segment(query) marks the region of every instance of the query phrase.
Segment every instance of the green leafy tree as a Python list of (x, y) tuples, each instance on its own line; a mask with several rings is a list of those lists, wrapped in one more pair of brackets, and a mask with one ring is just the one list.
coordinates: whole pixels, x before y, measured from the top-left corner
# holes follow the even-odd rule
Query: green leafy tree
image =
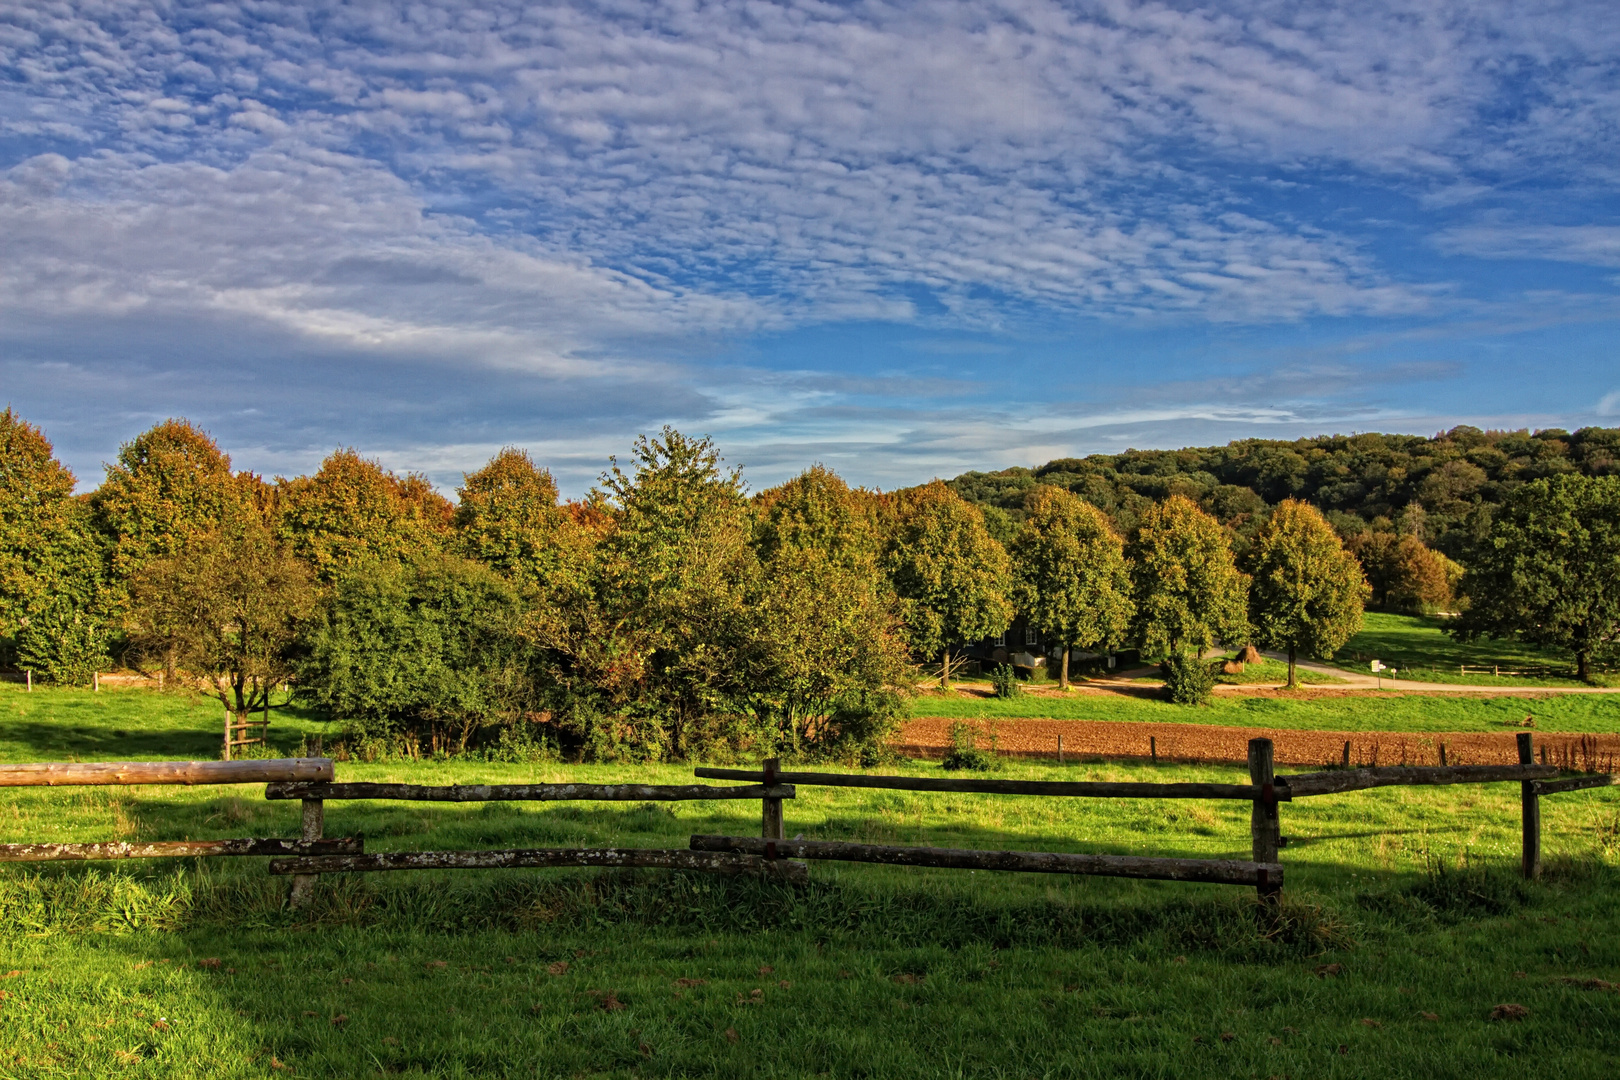
[(315, 607), (316, 589), (308, 567), (281, 544), (259, 520), (248, 517), (209, 533), (193, 536), (186, 549), (173, 556), (148, 562), (131, 579), (126, 624), (130, 646), (127, 656), (138, 664), (161, 664), (174, 675), (219, 700), (240, 724), (254, 710), (268, 711), (272, 689), (292, 676), (294, 644)]
[(1036, 627), (1049, 637), (1062, 642), (1061, 688), (1068, 689), (1071, 648), (1090, 649), (1118, 641), (1128, 628), (1132, 613), (1131, 582), (1121, 541), (1102, 512), (1066, 490), (1042, 484), (1032, 489), (1026, 499), (1024, 523), (1015, 541), (1018, 603)]
[(752, 543), (752, 520), (739, 469), (723, 469), (721, 457), (709, 438), (692, 439), (666, 426), (656, 438), (637, 438), (628, 471), (615, 460), (601, 482), (614, 524), (596, 547), (594, 597), (605, 634), (589, 646), (599, 652), (598, 670), (609, 676), (615, 693), (611, 711), (643, 721), (636, 737), (646, 745), (654, 727), (676, 756), (687, 756), (697, 726), (717, 715), (736, 714), (746, 689), (745, 671), (733, 661), (751, 641), (747, 601), (758, 567)]
[(514, 585), (483, 565), (448, 554), (426, 551), (395, 559), (377, 559), (347, 566), (335, 581), (306, 639), (306, 654), (299, 666), (298, 698), (374, 738), (392, 740), (413, 753), (465, 751), (481, 729), (518, 723), (540, 698), (532, 647), (525, 636), (523, 603)]
[(813, 746), (843, 745), (855, 749), (879, 745), (897, 724), (907, 658), (891, 608), (891, 593), (877, 560), (878, 543), (873, 527), (873, 503), (825, 468), (817, 466), (756, 498), (755, 543), (761, 566), (747, 607), (756, 622), (751, 645), (739, 659), (749, 664), (749, 701), (768, 741), (797, 753)]
[(320, 580), (329, 584), (348, 568), (380, 559), (398, 561), (444, 547), (454, 509), (419, 476), (401, 478), (352, 449), (342, 449), (327, 457), (314, 475), (279, 481), (276, 496), (278, 537), (290, 543), (296, 553), (310, 563)]
[(1360, 630), (1367, 587), (1360, 565), (1319, 511), (1304, 501), (1282, 500), (1255, 536), (1249, 555), (1250, 587), (1250, 622), (1260, 643), (1287, 651), (1289, 688), (1296, 686), (1296, 658), (1299, 651), (1328, 658)]
[(942, 684), (948, 687), (951, 673), (960, 663), (955, 646), (1003, 632), (1013, 618), (1011, 562), (1004, 547), (990, 535), (980, 511), (938, 480), (902, 493), (896, 498), (895, 517), (883, 558), (899, 603), (899, 613), (909, 649), (919, 659), (939, 658)]
[(458, 489), (458, 502), (454, 517), (457, 545), (462, 554), (486, 565), (513, 580), (534, 584), (548, 578), (557, 557), (558, 534), (564, 523), (564, 513), (558, 506), (558, 491), (549, 471), (537, 468), (526, 452), (511, 447), (502, 450), (482, 469), (465, 475), (464, 486)]
[(1246, 630), (1247, 579), (1237, 570), (1227, 531), (1186, 496), (1174, 495), (1141, 513), (1139, 525), (1126, 551), (1131, 567), (1135, 613), (1133, 633), (1146, 653), (1168, 656), (1187, 650), (1200, 657), (1215, 639), (1241, 640)]
[(1613, 650), (1620, 637), (1620, 476), (1589, 477), (1565, 475), (1533, 481), (1515, 491), (1495, 519), (1488, 535), (1472, 552), (1462, 584), (1468, 603), (1454, 632), (1465, 641), (1482, 635), (1515, 639), (1570, 652), (1576, 661), (1578, 678), (1589, 678), (1592, 659)]
[(1362, 530), (1348, 538), (1347, 546), (1360, 562), (1371, 590), (1370, 606), (1385, 610), (1411, 612), (1449, 610), (1454, 604), (1454, 592), (1461, 578), (1462, 568), (1442, 553), (1428, 548), (1418, 537), (1385, 530)]
[(109, 570), (113, 587), (121, 593), (123, 586), (146, 562), (178, 554), (195, 536), (224, 527), (253, 510), (250, 487), (233, 475), (230, 460), (209, 435), (183, 419), (167, 419), (121, 447), (116, 463), (108, 466), (105, 479), (91, 497), (97, 524), (109, 544)]
[(84, 685), (109, 662), (108, 592), (105, 572), (105, 551), (85, 500), (72, 496), (75, 476), (55, 459), (51, 445), (42, 432), (7, 409), (0, 416), (0, 652), (44, 681)]

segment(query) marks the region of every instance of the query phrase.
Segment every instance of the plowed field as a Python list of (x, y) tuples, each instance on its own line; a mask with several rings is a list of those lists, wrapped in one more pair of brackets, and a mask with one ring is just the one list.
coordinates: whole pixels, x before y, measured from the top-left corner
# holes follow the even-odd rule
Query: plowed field
[[(1261, 737), (1273, 739), (1278, 764), (1303, 765), (1341, 765), (1348, 742), (1351, 765), (1438, 765), (1440, 748), (1444, 744), (1448, 764), (1509, 764), (1518, 761), (1515, 732), (1416, 733), (1307, 731), (1191, 724), (1078, 721), (1033, 719), (972, 722), (981, 733), (980, 746), (988, 749), (994, 736), (996, 750), (1018, 756), (1057, 758), (1059, 737), (1065, 757), (1148, 758), (1155, 747), (1158, 757), (1163, 760), (1246, 762), (1248, 739)], [(1535, 745), (1548, 763), (1573, 769), (1611, 771), (1620, 759), (1620, 734), (1535, 734)], [(953, 718), (921, 717), (906, 722), (896, 740), (897, 749), (921, 757), (940, 756), (949, 745)]]

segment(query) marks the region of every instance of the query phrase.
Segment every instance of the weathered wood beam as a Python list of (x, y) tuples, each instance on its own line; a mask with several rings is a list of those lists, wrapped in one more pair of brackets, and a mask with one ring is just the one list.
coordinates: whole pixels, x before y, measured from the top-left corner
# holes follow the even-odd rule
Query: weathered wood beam
[(706, 785), (582, 784), (470, 785), (429, 786), (395, 783), (356, 782), (350, 783), (298, 783), (269, 783), (265, 793), (267, 799), (310, 799), (333, 800), (373, 799), (444, 802), (517, 801), (674, 801), (730, 799), (794, 798), (794, 790), (791, 785), (710, 786)]
[(59, 861), (204, 856), (272, 856), (357, 854), (363, 851), (363, 840), (359, 838), (335, 838), (311, 842), (281, 839), (249, 838), (205, 841), (103, 842), (77, 843), (0, 844), (0, 862)]
[(780, 859), (822, 859), (923, 867), (1127, 877), (1258, 886), (1262, 880), (1280, 887), (1283, 875), (1282, 864), (1233, 860), (1218, 860), (1010, 851), (994, 851), (797, 840), (773, 841), (750, 837), (694, 835), (689, 842), (695, 851), (732, 852), (757, 855), (766, 853), (769, 844)]
[[(1029, 781), (987, 779), (884, 776), (857, 774), (798, 772), (789, 771), (776, 773), (779, 783), (934, 792), (1120, 798), (1199, 798), (1252, 800), (1260, 796), (1260, 789), (1250, 784)], [(694, 773), (699, 778), (736, 780), (760, 782), (764, 775), (758, 771), (698, 767)], [(1287, 800), (1287, 794), (1279, 789), (1276, 797)]]
[(732, 874), (763, 874), (796, 883), (807, 880), (807, 870), (802, 863), (768, 860), (758, 856), (681, 850), (636, 849), (516, 849), (506, 850), (402, 852), (361, 855), (330, 855), (270, 860), (269, 873), (277, 875), (429, 869), (496, 869), (538, 867), (658, 868)]
[(1557, 775), (1559, 770), (1554, 766), (1520, 764), (1434, 767), (1394, 767), (1364, 768), (1315, 773), (1276, 776), (1279, 792), (1285, 787), (1296, 797), (1332, 794), (1384, 786), (1427, 785), (1541, 780)]
[(1541, 795), (1613, 786), (1620, 782), (1620, 776), (1604, 773), (1551, 781), (1537, 781), (1532, 784), (1536, 794)]
[(299, 781), (329, 781), (334, 777), (333, 763), (327, 758), (296, 758), (291, 759), (242, 760), (229, 762), (209, 761), (113, 762), (0, 764), (0, 786), (73, 786), (77, 785), (222, 784)]

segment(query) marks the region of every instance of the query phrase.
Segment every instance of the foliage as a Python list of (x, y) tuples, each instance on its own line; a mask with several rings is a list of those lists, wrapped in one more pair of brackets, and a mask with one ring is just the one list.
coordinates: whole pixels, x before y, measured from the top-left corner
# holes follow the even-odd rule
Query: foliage
[(402, 736), (429, 751), (464, 751), (482, 728), (518, 722), (537, 702), (534, 652), (522, 634), (523, 608), (514, 587), (485, 566), (448, 554), (427, 552), (399, 561), (378, 560), (351, 566), (338, 580), (307, 638), (308, 653), (298, 667), (298, 699), (369, 734)]
[(597, 545), (594, 566), (596, 600), (601, 606), (603, 635), (584, 647), (602, 650), (609, 660), (600, 711), (631, 721), (677, 756), (687, 756), (699, 727), (716, 714), (735, 715), (747, 687), (747, 666), (736, 661), (750, 651), (754, 640), (748, 601), (758, 564), (752, 547), (752, 524), (739, 469), (725, 469), (710, 439), (692, 439), (666, 426), (658, 438), (637, 438), (630, 472), (614, 461), (601, 481), (613, 513), (613, 526)]
[(1166, 697), (1172, 702), (1179, 705), (1204, 705), (1209, 702), (1216, 680), (1216, 666), (1185, 651), (1178, 651), (1170, 655), (1162, 666), (1165, 681)]
[(1128, 628), (1133, 612), (1130, 577), (1120, 540), (1101, 511), (1065, 490), (1040, 484), (1027, 497), (1024, 523), (1015, 542), (1017, 583), (1014, 590), (1019, 607), (1042, 633), (1063, 645), (1061, 686), (1068, 688), (1070, 648), (1090, 650), (1119, 642)]
[(254, 513), (254, 478), (232, 475), (230, 461), (210, 436), (183, 419), (169, 419), (121, 447), (116, 463), (108, 466), (105, 479), (91, 497), (97, 525), (109, 544), (110, 579), (117, 590), (148, 561), (178, 555), (195, 536), (233, 525)]
[(975, 771), (995, 771), (1000, 765), (1000, 760), (994, 752), (996, 739), (993, 733), (990, 738), (991, 747), (988, 751), (978, 747), (978, 727), (965, 722), (959, 721), (952, 724), (950, 731), (951, 748), (942, 761), (942, 767), (948, 771), (968, 770)]
[(1037, 468), (965, 473), (949, 483), (963, 497), (1020, 518), (1027, 491), (1038, 483), (1065, 488), (1105, 511), (1121, 533), (1130, 533), (1150, 506), (1176, 493), (1189, 497), (1244, 539), (1260, 524), (1266, 508), (1288, 497), (1313, 503), (1333, 520), (1348, 520), (1357, 532), (1381, 518), (1392, 520), (1415, 507), (1423, 512), (1427, 528), (1419, 537), (1450, 557), (1462, 559), (1471, 544), (1488, 530), (1492, 516), (1514, 490), (1532, 480), (1567, 473), (1597, 476), (1620, 474), (1620, 429), (1485, 431), (1463, 425), (1434, 437), (1366, 433), (1350, 436), (1323, 436), (1290, 441), (1245, 439), (1222, 446), (1163, 450), (1139, 450), (1054, 460)]
[(990, 679), (994, 692), (994, 696), (998, 698), (1014, 698), (1020, 696), (1023, 692), (1023, 688), (1017, 676), (1015, 669), (1009, 664), (1002, 663), (996, 666), (991, 672)]
[(313, 476), (278, 481), (276, 496), (278, 537), (291, 544), (295, 553), (310, 563), (320, 581), (329, 584), (352, 567), (378, 560), (403, 560), (442, 549), (448, 534), (452, 507), (420, 477), (408, 476), (402, 479), (351, 449), (342, 449), (327, 457)]
[(13, 638), (31, 606), (41, 598), (43, 591), (40, 537), (55, 527), (61, 503), (70, 498), (76, 482), (73, 474), (55, 459), (52, 446), (40, 429), (17, 417), (9, 407), (0, 414), (0, 640)]
[(223, 526), (211, 533), (193, 536), (186, 548), (175, 556), (150, 561), (137, 571), (130, 583), (126, 628), (130, 644), (127, 658), (138, 665), (161, 665), (170, 680), (178, 677), (197, 683), (240, 719), (253, 710), (268, 709), (272, 689), (294, 673), (294, 644), (314, 611), (316, 596), (310, 569), (276, 541), (264, 525), (250, 518)]
[(908, 647), (919, 661), (941, 656), (941, 680), (947, 687), (953, 666), (952, 646), (1001, 633), (1012, 620), (1012, 565), (1005, 549), (987, 532), (982, 513), (938, 481), (901, 493), (896, 502), (894, 520), (884, 551), (884, 562), (899, 602), (899, 611)]
[(1246, 630), (1247, 579), (1237, 570), (1228, 535), (1216, 521), (1185, 496), (1174, 495), (1141, 514), (1141, 522), (1128, 547), (1135, 609), (1134, 634), (1145, 653), (1168, 656), (1186, 650), (1200, 655), (1215, 639), (1242, 640)]
[(480, 562), (511, 579), (533, 585), (549, 579), (555, 567), (558, 534), (565, 521), (564, 512), (557, 506), (558, 490), (548, 470), (537, 468), (526, 452), (509, 446), (496, 455), (483, 469), (465, 475), (464, 485), (457, 490), (458, 502), (453, 516), (459, 553)]
[(1587, 678), (1593, 659), (1615, 649), (1620, 637), (1620, 476), (1590, 477), (1568, 475), (1535, 481), (1518, 490), (1498, 514), (1487, 537), (1471, 551), (1463, 588), (1470, 603), (1455, 631), (1465, 639), (1486, 635), (1568, 650), (1576, 660), (1578, 678)]
[(812, 744), (841, 750), (859, 747), (880, 748), (897, 723), (907, 666), (904, 646), (890, 608), (886, 581), (877, 562), (871, 500), (849, 489), (835, 474), (818, 466), (756, 499), (755, 545), (760, 561), (749, 606), (756, 620), (749, 700), (767, 744), (800, 753)]
[(1259, 642), (1288, 651), (1290, 687), (1296, 685), (1295, 656), (1301, 650), (1316, 656), (1330, 657), (1360, 630), (1366, 585), (1358, 562), (1344, 547), (1337, 534), (1314, 507), (1298, 500), (1284, 499), (1256, 535), (1248, 560), (1252, 584), (1249, 593), (1250, 621)]
[(1380, 610), (1410, 613), (1448, 611), (1455, 603), (1455, 592), (1462, 575), (1462, 567), (1442, 553), (1429, 548), (1416, 536), (1387, 530), (1368, 529), (1352, 534), (1345, 544), (1361, 564), (1370, 589), (1369, 605)]
[(14, 662), (46, 682), (83, 685), (109, 663), (108, 601), (103, 548), (84, 501), (73, 497), (74, 476), (54, 458), (52, 446), (40, 431), (8, 410), (0, 414), (0, 662)]

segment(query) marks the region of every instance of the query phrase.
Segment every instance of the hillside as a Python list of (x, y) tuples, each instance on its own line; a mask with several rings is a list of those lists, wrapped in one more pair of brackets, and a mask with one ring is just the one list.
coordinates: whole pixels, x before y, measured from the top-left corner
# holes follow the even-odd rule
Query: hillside
[(1585, 428), (1572, 433), (1560, 429), (1488, 431), (1462, 426), (1429, 438), (1407, 435), (1366, 434), (1316, 437), (1290, 441), (1245, 439), (1222, 446), (1103, 454), (1054, 460), (1039, 467), (965, 473), (948, 482), (960, 495), (992, 510), (992, 526), (1009, 534), (1030, 488), (1043, 483), (1069, 488), (1111, 515), (1121, 530), (1130, 530), (1143, 507), (1172, 493), (1186, 494), (1242, 535), (1254, 526), (1268, 507), (1288, 497), (1308, 500), (1323, 510), (1344, 533), (1399, 525), (1455, 559), (1463, 556), (1469, 539), (1487, 531), (1493, 511), (1513, 488), (1537, 478), (1570, 471), (1596, 475), (1620, 473), (1620, 428)]

